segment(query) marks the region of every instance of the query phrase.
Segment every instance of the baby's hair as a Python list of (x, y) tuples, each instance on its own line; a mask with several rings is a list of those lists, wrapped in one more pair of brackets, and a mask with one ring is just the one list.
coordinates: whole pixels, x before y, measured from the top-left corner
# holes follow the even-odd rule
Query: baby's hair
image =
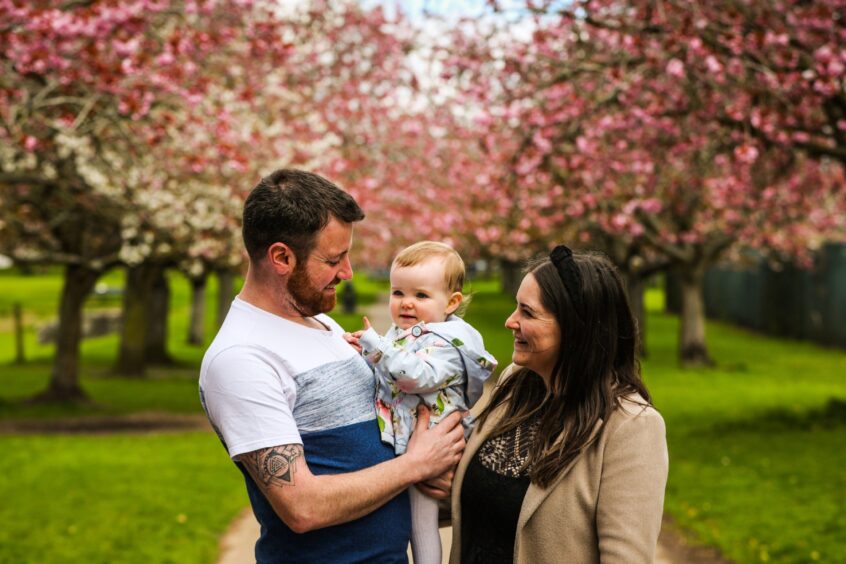
[(432, 257), (442, 257), (444, 261), (445, 280), (447, 288), (450, 292), (462, 292), (465, 276), (465, 265), (459, 254), (451, 247), (443, 243), (431, 241), (421, 241), (403, 249), (394, 259), (392, 267), (407, 267), (419, 264)]

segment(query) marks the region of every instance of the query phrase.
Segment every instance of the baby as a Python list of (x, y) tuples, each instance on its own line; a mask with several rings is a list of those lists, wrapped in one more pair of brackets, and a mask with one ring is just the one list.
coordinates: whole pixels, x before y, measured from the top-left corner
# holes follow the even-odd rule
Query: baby
[[(464, 263), (456, 251), (442, 243), (423, 241), (406, 248), (393, 261), (390, 274), (391, 289), (390, 312), (393, 324), (384, 337), (378, 335), (365, 318), (365, 330), (347, 335), (347, 340), (359, 349), (377, 376), (376, 410), (382, 440), (394, 446), (396, 454), (404, 453), (416, 421), (416, 408), (422, 402), (432, 411), (431, 421), (433, 425), (456, 410), (466, 411), (480, 398), (484, 383), (496, 366), (496, 360), (485, 350), (481, 334), (455, 314), (464, 299), (462, 291), (465, 272)], [(413, 487), (409, 489), (412, 517), (412, 553), (415, 564), (441, 563), (441, 549), (438, 528), (438, 503)], [(468, 416), (464, 422), (467, 427), (471, 421)]]

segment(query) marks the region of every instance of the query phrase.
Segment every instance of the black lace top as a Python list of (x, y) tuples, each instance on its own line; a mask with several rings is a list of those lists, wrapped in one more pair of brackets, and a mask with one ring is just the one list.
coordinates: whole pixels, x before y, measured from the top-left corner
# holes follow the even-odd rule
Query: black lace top
[(522, 503), (530, 483), (528, 469), (523, 468), (527, 459), (529, 447), (536, 433), (538, 420), (524, 424), (506, 434), (487, 439), (472, 458), (466, 472), (461, 491), (461, 512), (462, 518), (461, 541), (461, 564), (483, 563), (487, 564), (512, 563), (517, 524)]

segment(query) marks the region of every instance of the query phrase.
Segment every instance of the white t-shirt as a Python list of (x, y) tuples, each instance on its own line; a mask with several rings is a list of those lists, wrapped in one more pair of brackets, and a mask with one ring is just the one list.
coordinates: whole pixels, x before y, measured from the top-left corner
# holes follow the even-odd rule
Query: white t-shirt
[[(365, 361), (343, 338), (343, 329), (325, 314), (314, 317), (328, 330), (309, 328), (262, 310), (236, 298), (217, 336), (204, 356), (200, 376), (200, 395), (208, 417), (231, 457), (268, 447), (298, 443), (303, 445), (304, 457), (310, 471), (316, 475), (354, 472), (393, 459), (393, 449), (381, 442), (374, 406), (375, 376)], [(405, 562), (410, 530), (408, 496), (403, 492), (369, 514), (353, 521), (301, 534), (292, 532), (282, 521), (242, 465), (235, 461), (243, 474), (255, 515), (262, 527), (262, 534), (256, 543), (255, 554), (258, 562), (278, 562), (283, 555), (286, 562)]]
[(325, 431), (375, 419), (373, 400), (375, 390), (375, 380), (372, 371), (342, 336), (344, 331), (334, 320), (323, 314), (314, 317), (329, 330), (310, 328), (290, 321), (235, 298), (223, 325), (203, 358), (199, 380), (201, 400), (211, 422), (233, 459), (243, 453), (278, 445), (303, 443), (301, 434)]

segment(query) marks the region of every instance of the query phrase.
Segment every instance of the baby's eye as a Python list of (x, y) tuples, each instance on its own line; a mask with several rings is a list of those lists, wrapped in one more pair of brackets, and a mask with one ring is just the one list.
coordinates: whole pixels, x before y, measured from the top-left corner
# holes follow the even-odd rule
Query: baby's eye
[(416, 295), (417, 298), (421, 299), (425, 299), (429, 297), (427, 294), (420, 292), (419, 291)]
[(402, 292), (398, 290), (394, 290), (393, 292), (392, 290), (392, 295), (395, 296), (400, 297), (404, 294)]

